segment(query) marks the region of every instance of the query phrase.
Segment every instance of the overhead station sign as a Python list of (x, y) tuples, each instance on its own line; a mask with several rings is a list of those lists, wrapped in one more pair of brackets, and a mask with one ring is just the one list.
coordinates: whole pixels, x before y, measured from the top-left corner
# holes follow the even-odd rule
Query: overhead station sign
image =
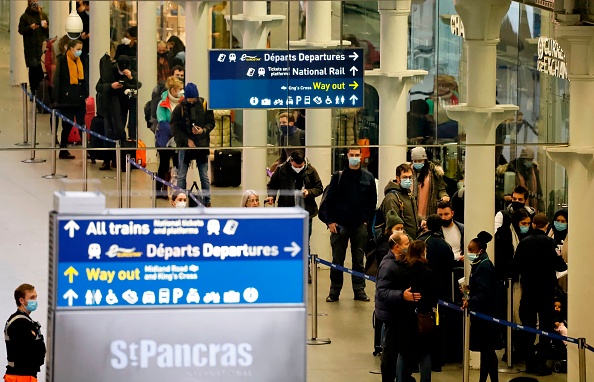
[(328, 108), (363, 107), (363, 99), (364, 51), (358, 47), (349, 49), (309, 50), (210, 50), (210, 107), (214, 109), (251, 109), (298, 108)]
[[(303, 220), (278, 218), (263, 220), (248, 218), (215, 217), (209, 218), (187, 218), (171, 216), (155, 219), (132, 218), (118, 219), (74, 219), (60, 220), (59, 229), (57, 307), (162, 306), (233, 304), (303, 304), (303, 255), (302, 250)], [(291, 234), (270, 236), (280, 225)]]

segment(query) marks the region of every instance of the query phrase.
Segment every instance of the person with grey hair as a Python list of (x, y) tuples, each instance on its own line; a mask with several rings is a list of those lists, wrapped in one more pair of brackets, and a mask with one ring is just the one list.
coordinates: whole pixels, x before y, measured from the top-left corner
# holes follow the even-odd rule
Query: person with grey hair
[(243, 193), (243, 194), (240, 207), (259, 207), (260, 205), (259, 196), (256, 191), (249, 189)]

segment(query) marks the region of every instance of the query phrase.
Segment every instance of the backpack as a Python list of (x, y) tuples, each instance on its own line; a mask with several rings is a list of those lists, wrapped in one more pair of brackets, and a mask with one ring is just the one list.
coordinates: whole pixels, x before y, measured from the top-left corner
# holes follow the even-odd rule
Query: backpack
[(334, 173), (330, 182), (324, 189), (322, 195), (322, 197), (319, 208), (318, 216), (321, 221), (327, 224), (332, 222), (328, 222), (328, 217), (326, 213), (326, 209), (328, 190), (331, 184), (332, 184), (332, 180), (337, 173), (338, 173), (338, 181), (336, 185), (338, 188), (343, 171), (339, 171)]
[(144, 114), (145, 120), (147, 124), (147, 128), (148, 128), (155, 133), (157, 126), (156, 124), (151, 123), (152, 116), (151, 115), (151, 101), (149, 101), (145, 103), (143, 110), (144, 110)]
[[(371, 225), (371, 235), (375, 241), (381, 236), (386, 227), (386, 223), (384, 214), (380, 204), (380, 206), (375, 212), (372, 224)], [(389, 190), (390, 193), (394, 194), (397, 200), (398, 210), (398, 214), (400, 218), (404, 220), (403, 213), (404, 207), (404, 203), (400, 197), (399, 193), (395, 190)]]

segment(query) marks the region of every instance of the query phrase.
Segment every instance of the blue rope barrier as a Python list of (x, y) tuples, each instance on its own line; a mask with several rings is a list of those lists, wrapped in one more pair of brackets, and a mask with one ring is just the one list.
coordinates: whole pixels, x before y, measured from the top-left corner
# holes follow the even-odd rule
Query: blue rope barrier
[[(571, 337), (567, 337), (557, 334), (547, 332), (537, 329), (528, 327), (504, 320), (496, 318), (480, 313), (472, 311), (469, 311), (470, 314), (484, 320), (493, 322), (500, 325), (508, 326), (512, 328), (529, 332), (555, 339), (565, 341), (576, 344), (578, 343), (578, 339)], [(376, 277), (370, 276), (336, 264), (324, 260), (319, 258), (315, 259), (319, 263), (338, 270), (347, 273), (363, 278), (373, 282), (377, 282)], [(455, 304), (447, 302), (442, 300), (438, 300), (438, 304), (457, 311), (464, 311), (461, 307)], [(590, 351), (594, 352), (594, 348), (589, 345), (585, 345)]]
[[(154, 176), (155, 180), (177, 191), (183, 192), (186, 193), (186, 190), (184, 190), (179, 187), (178, 186), (166, 181), (145, 168), (136, 163), (136, 161), (131, 158), (128, 161), (138, 169), (139, 169), (147, 174), (152, 177)], [(190, 193), (189, 192), (189, 197), (198, 205), (202, 205), (202, 203), (198, 200), (194, 194)]]
[(51, 114), (52, 110), (51, 108), (50, 108), (37, 98), (35, 100), (38, 105), (40, 105), (40, 106)]
[(586, 344), (586, 349), (587, 349), (592, 352), (594, 352), (594, 347), (590, 346), (592, 345)]

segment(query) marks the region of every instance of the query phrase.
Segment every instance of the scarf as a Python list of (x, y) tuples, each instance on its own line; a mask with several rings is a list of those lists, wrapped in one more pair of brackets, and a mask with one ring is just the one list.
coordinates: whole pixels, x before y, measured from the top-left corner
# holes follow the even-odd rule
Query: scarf
[(424, 184), (418, 183), (418, 213), (421, 217), (425, 218), (427, 214), (429, 203), (431, 196), (432, 179), (431, 178), (432, 174), (429, 172), (425, 178)]
[(66, 55), (68, 66), (70, 80), (70, 84), (77, 85), (81, 82), (78, 81), (84, 80), (84, 73), (82, 63), (83, 62), (70, 51), (72, 50), (68, 50)]
[(169, 106), (170, 111), (174, 111), (172, 110), (178, 105), (182, 98), (180, 97), (173, 97), (172, 94), (168, 92), (168, 96), (170, 104), (170, 108)]

